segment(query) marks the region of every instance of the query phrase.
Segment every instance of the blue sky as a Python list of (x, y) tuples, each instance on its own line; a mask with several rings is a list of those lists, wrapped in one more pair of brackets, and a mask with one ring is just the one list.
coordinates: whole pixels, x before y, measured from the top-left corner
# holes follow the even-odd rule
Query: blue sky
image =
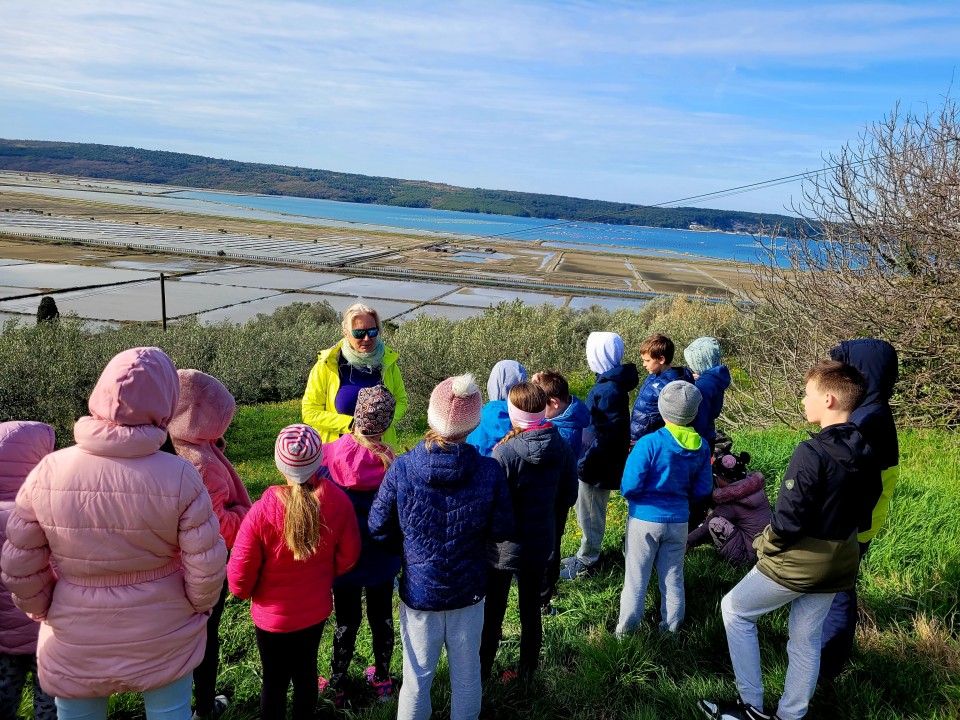
[[(899, 103), (907, 110), (935, 109), (960, 80), (960, 2), (558, 2), (282, 1), (41, 0), (5, 3), (0, 13), (0, 137), (105, 143), (454, 184), (653, 204), (811, 170)], [(799, 199), (799, 182), (691, 205), (778, 212)]]

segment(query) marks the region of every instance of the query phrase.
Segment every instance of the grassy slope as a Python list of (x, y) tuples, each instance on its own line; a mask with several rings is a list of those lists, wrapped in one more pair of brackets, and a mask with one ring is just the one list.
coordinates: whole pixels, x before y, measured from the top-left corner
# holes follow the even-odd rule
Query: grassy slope
[[(874, 542), (863, 569), (860, 588), (868, 619), (859, 633), (853, 667), (841, 677), (835, 689), (820, 689), (814, 697), (810, 717), (881, 718), (951, 718), (960, 715), (960, 645), (955, 625), (960, 577), (960, 495), (957, 466), (960, 461), (960, 437), (942, 432), (902, 432), (901, 479), (887, 526)], [(720, 598), (744, 573), (720, 563), (711, 548), (697, 548), (686, 561), (687, 620), (678, 638), (660, 638), (656, 630), (658, 596), (655, 587), (648, 593), (648, 621), (638, 634), (623, 642), (610, 635), (616, 620), (622, 583), (624, 503), (617, 495), (611, 504), (601, 572), (595, 577), (561, 587), (557, 616), (544, 619), (543, 669), (531, 687), (491, 685), (485, 689), (483, 718), (697, 718), (696, 699), (706, 696), (736, 696), (718, 606)], [(273, 440), (280, 427), (300, 419), (296, 402), (240, 408), (228, 434), (228, 454), (256, 497), (277, 478), (272, 459)], [(234, 697), (226, 718), (257, 718), (259, 662), (246, 602), (229, 599), (221, 630), (223, 642), (220, 687)], [(781, 430), (736, 434), (737, 447), (753, 455), (752, 467), (766, 474), (768, 491), (774, 492), (800, 433)], [(761, 646), (769, 703), (780, 695), (786, 667), (786, 611), (780, 611), (761, 620)], [(517, 661), (519, 626), (514, 604), (508, 614), (498, 660), (505, 668)], [(373, 719), (395, 717), (396, 705), (374, 706), (358, 680), (354, 716)], [(449, 717), (448, 677), (442, 663), (434, 689), (435, 718)], [(135, 697), (116, 698), (110, 718), (140, 717), (141, 706)], [(369, 632), (362, 629), (352, 673), (358, 679), (370, 656)], [(575, 552), (579, 533), (571, 513), (564, 539), (565, 554)], [(328, 625), (319, 663), (320, 670), (329, 668), (330, 632)], [(323, 701), (319, 714), (333, 717), (333, 706)], [(398, 640), (393, 669), (399, 674), (401, 657)], [(418, 438), (409, 435), (400, 441), (412, 445)]]

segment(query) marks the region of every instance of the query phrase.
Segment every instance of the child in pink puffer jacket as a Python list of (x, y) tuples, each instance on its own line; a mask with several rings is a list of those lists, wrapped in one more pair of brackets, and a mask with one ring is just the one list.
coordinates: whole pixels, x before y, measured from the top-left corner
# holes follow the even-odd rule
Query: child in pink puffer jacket
[(40, 685), (56, 699), (59, 718), (105, 718), (111, 693), (143, 692), (147, 719), (189, 717), (192, 673), (203, 657), (208, 612), (216, 603), (224, 580), (226, 552), (209, 496), (195, 468), (185, 459), (160, 451), (179, 398), (179, 383), (173, 361), (158, 348), (136, 348), (119, 353), (107, 364), (89, 399), (90, 416), (79, 418), (73, 430), (77, 444), (44, 457), (24, 482), (7, 525), (7, 539), (0, 560), (2, 576), (18, 607), (42, 621), (38, 643)]
[[(210, 496), (227, 549), (232, 549), (241, 523), (252, 504), (246, 489), (234, 468), (223, 452), (226, 446), (223, 436), (232, 420), (236, 405), (233, 396), (219, 380), (198, 370), (182, 369), (178, 371), (180, 397), (176, 413), (167, 428), (177, 454), (192, 463), (198, 471)], [(219, 663), (219, 628), (227, 593), (225, 581), (218, 601), (212, 610), (208, 621), (204, 659), (193, 672), (196, 720), (219, 717), (226, 709), (229, 700), (223, 695), (216, 695), (215, 687)]]
[[(15, 718), (21, 700), (23, 687), (28, 675), (33, 675), (34, 720), (55, 720), (57, 716), (54, 699), (41, 690), (37, 676), (36, 653), (39, 624), (15, 607), (10, 592), (0, 582), (0, 718)], [(8, 517), (14, 508), (16, 495), (29, 473), (43, 457), (53, 451), (55, 439), (54, 428), (38, 422), (0, 422), (0, 547), (6, 541), (5, 529)]]

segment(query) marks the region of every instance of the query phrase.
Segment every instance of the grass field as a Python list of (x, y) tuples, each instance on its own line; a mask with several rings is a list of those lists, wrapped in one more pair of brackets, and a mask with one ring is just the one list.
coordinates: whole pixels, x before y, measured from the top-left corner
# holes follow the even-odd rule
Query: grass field
[[(830, 718), (960, 718), (960, 639), (957, 626), (960, 585), (960, 435), (932, 431), (901, 432), (901, 478), (886, 527), (877, 537), (863, 565), (859, 587), (864, 620), (859, 630), (853, 664), (832, 688), (818, 688), (809, 717)], [(718, 603), (745, 572), (720, 563), (711, 547), (701, 547), (689, 553), (685, 568), (687, 605), (685, 623), (677, 637), (660, 638), (656, 630), (658, 600), (655, 582), (648, 596), (646, 623), (636, 635), (622, 641), (613, 636), (622, 584), (625, 504), (616, 494), (610, 506), (600, 572), (591, 578), (562, 585), (557, 616), (545, 618), (542, 670), (531, 683), (491, 684), (485, 687), (482, 717), (500, 720), (564, 718), (692, 719), (700, 716), (694, 704), (701, 696), (732, 698), (736, 695)], [(280, 427), (299, 420), (299, 403), (239, 407), (227, 437), (227, 452), (255, 498), (279, 478), (273, 463), (273, 441)], [(229, 598), (221, 628), (222, 658), (218, 688), (233, 698), (224, 720), (257, 718), (261, 671), (247, 602)], [(735, 433), (736, 448), (752, 453), (751, 467), (766, 474), (768, 491), (773, 495), (800, 434), (787, 430)], [(768, 707), (780, 696), (786, 667), (786, 611), (779, 611), (760, 620), (761, 646)], [(352, 670), (356, 700), (342, 716), (375, 719), (395, 717), (396, 704), (376, 705), (364, 686), (361, 670), (370, 663), (369, 633), (362, 629)], [(503, 668), (516, 666), (520, 630), (514, 603), (507, 616), (498, 662)], [(434, 688), (434, 718), (449, 718), (448, 677), (442, 662)], [(137, 695), (114, 698), (110, 718), (142, 718), (142, 705)], [(563, 541), (565, 554), (573, 554), (580, 540), (572, 512)], [(319, 671), (328, 672), (331, 630), (328, 623), (319, 661)], [(338, 715), (327, 698), (318, 707), (318, 718)], [(401, 671), (399, 638), (394, 657), (394, 673)], [(406, 435), (400, 442), (411, 446), (419, 437)]]

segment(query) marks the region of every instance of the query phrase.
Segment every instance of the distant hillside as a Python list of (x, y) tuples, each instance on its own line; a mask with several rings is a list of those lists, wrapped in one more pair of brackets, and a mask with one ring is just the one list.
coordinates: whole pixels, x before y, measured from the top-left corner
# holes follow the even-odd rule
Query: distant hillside
[(498, 190), (472, 189), (442, 184), (277, 165), (239, 162), (178, 153), (95, 144), (0, 139), (0, 169), (56, 174), (162, 185), (166, 184), (216, 190), (325, 199), (352, 202), (428, 208), (550, 219), (576, 220), (682, 229), (696, 227), (726, 231), (755, 232), (762, 224), (768, 228), (778, 224), (790, 228), (796, 219), (780, 215), (695, 208), (661, 208), (551, 195)]

